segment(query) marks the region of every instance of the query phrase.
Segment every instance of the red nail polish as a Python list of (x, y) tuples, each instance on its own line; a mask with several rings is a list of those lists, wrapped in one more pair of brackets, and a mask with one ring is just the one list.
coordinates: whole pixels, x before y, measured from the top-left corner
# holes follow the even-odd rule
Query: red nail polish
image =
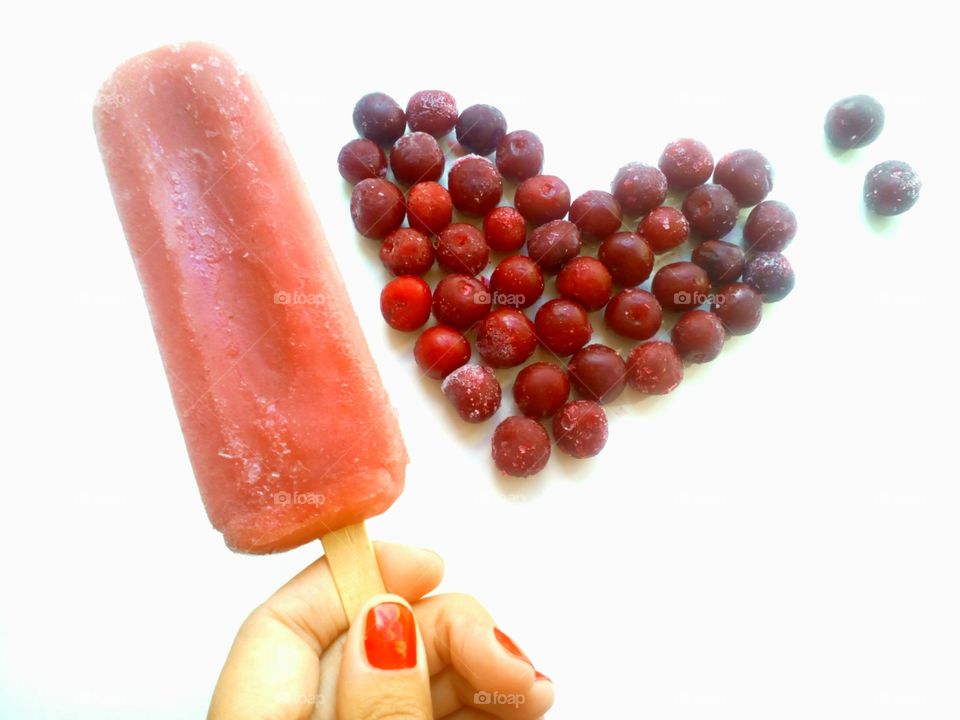
[(406, 669), (414, 667), (417, 662), (416, 631), (413, 615), (409, 608), (399, 603), (386, 602), (371, 608), (366, 616), (364, 643), (368, 662), (377, 669), (386, 670)]
[(510, 637), (497, 628), (495, 626), (494, 633), (496, 638), (505, 649), (512, 655), (523, 660), (532, 666), (534, 666), (532, 662), (527, 656), (516, 644)]

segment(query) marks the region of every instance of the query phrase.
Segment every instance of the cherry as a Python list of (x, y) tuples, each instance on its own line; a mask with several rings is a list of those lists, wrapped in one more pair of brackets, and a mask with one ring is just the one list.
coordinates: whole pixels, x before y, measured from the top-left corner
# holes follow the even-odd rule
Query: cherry
[(876, 214), (884, 216), (898, 215), (912, 208), (919, 198), (922, 183), (919, 176), (908, 163), (898, 161), (885, 161), (873, 167), (867, 174), (864, 185), (863, 196), (867, 208)]
[(868, 95), (855, 95), (838, 101), (832, 105), (827, 114), (824, 127), (827, 138), (838, 149), (850, 149), (863, 147), (873, 142), (880, 134), (884, 126), (885, 115), (883, 106), (874, 98)]
[(621, 167), (617, 173), (612, 184), (612, 193), (620, 205), (625, 214), (635, 216), (644, 214), (663, 203), (666, 197), (667, 189), (667, 180), (663, 173), (657, 168), (643, 163), (634, 162)]
[(387, 158), (383, 151), (376, 143), (367, 139), (357, 138), (346, 143), (338, 154), (338, 169), (342, 177), (351, 184), (355, 184), (365, 179), (374, 178), (382, 178), (386, 175), (387, 163)]
[(564, 220), (554, 220), (536, 228), (531, 232), (527, 240), (527, 254), (539, 263), (545, 273), (557, 273), (566, 262), (579, 254), (582, 246), (579, 230), (574, 224)]
[(614, 281), (623, 286), (631, 286), (638, 285), (646, 280), (652, 272), (655, 260), (654, 254), (647, 242), (635, 233), (629, 232), (617, 232), (605, 239), (600, 245), (598, 251), (598, 258), (604, 265), (610, 273)]
[(502, 195), (502, 178), (494, 165), (488, 159), (475, 155), (468, 155), (458, 159), (452, 166), (448, 175), (448, 187), (454, 206), (462, 212), (475, 215), (484, 215), (498, 205)]
[(661, 268), (654, 277), (652, 284), (652, 292), (665, 310), (680, 311), (694, 308), (705, 302), (710, 289), (709, 279), (705, 270), (692, 262), (681, 261), (669, 264)]
[(640, 222), (637, 229), (637, 233), (644, 238), (652, 250), (656, 253), (662, 253), (680, 246), (687, 240), (690, 230), (690, 224), (684, 215), (675, 208), (667, 206), (660, 206), (650, 211)]
[(399, 104), (389, 96), (381, 92), (375, 92), (363, 96), (356, 104), (353, 111), (353, 122), (357, 131), (362, 137), (367, 138), (382, 146), (390, 147), (405, 132), (406, 126), (406, 119), (403, 111)]
[(581, 396), (602, 403), (612, 401), (620, 395), (626, 383), (626, 364), (616, 350), (601, 344), (591, 344), (579, 350), (573, 355), (568, 364), (569, 381)]
[(491, 367), (498, 368), (513, 367), (526, 361), (536, 349), (537, 339), (533, 324), (521, 311), (510, 308), (500, 308), (486, 315), (478, 324), (476, 341), (479, 354)]
[(705, 363), (715, 359), (719, 354), (725, 341), (725, 331), (722, 323), (716, 314), (702, 310), (692, 310), (682, 315), (674, 326), (671, 335), (671, 340), (682, 358), (687, 361), (694, 363)]
[(449, 192), (438, 183), (430, 181), (415, 184), (408, 192), (407, 199), (407, 213), (409, 226), (427, 235), (436, 235), (451, 223), (452, 215), (452, 202)]
[(492, 439), (492, 455), (495, 465), (501, 472), (514, 477), (526, 477), (537, 473), (545, 467), (550, 456), (551, 444), (547, 432), (539, 422), (528, 417), (518, 416), (511, 416), (500, 423), (494, 431)]
[(521, 182), (540, 173), (543, 164), (544, 150), (541, 140), (533, 133), (525, 130), (517, 130), (504, 135), (497, 144), (496, 151), (496, 164), (503, 177), (514, 182)]
[(709, 279), (713, 284), (722, 284), (736, 281), (741, 276), (745, 261), (744, 252), (738, 245), (718, 240), (707, 240), (695, 248), (692, 254), (691, 260), (706, 271)]
[(748, 252), (757, 252), (766, 251), (781, 252), (788, 246), (795, 236), (797, 231), (797, 222), (795, 214), (786, 204), (778, 201), (766, 200), (755, 206), (749, 215), (743, 229), (744, 243)]
[(502, 393), (500, 384), (491, 370), (476, 364), (466, 364), (452, 371), (443, 381), (441, 385), (442, 392), (450, 401), (462, 419), (470, 423), (481, 423), (494, 415), (500, 406)]
[(411, 331), (419, 328), (425, 324), (430, 315), (431, 295), (429, 286), (420, 278), (409, 274), (392, 279), (383, 289), (380, 298), (381, 313), (389, 326), (399, 331)]
[(355, 185), (351, 198), (350, 210), (354, 226), (360, 234), (373, 239), (382, 239), (402, 225), (406, 211), (403, 194), (397, 186), (383, 179), (371, 178), (362, 181)]
[(719, 317), (727, 333), (734, 335), (743, 335), (751, 333), (760, 323), (762, 311), (762, 296), (752, 287), (744, 283), (732, 283), (719, 289), (710, 310)]
[(589, 311), (599, 310), (606, 304), (610, 297), (612, 289), (612, 277), (602, 262), (594, 258), (583, 256), (573, 258), (562, 267), (557, 277), (556, 284), (558, 294), (562, 297), (577, 301)]
[(397, 180), (405, 184), (410, 185), (425, 181), (437, 181), (442, 176), (445, 164), (444, 155), (437, 141), (433, 136), (423, 132), (415, 132), (409, 135), (404, 135), (395, 142), (390, 154), (390, 165)]
[(522, 247), (526, 239), (526, 224), (524, 218), (515, 208), (506, 206), (492, 208), (483, 218), (483, 230), (489, 247), (494, 250), (504, 252), (515, 252)]
[(514, 200), (515, 207), (527, 221), (534, 225), (541, 225), (545, 223), (563, 218), (567, 213), (570, 207), (570, 191), (565, 182), (556, 176), (548, 175), (538, 175), (522, 181), (516, 190)]
[(439, 138), (449, 133), (455, 126), (458, 116), (458, 112), (455, 100), (449, 93), (439, 90), (423, 90), (415, 93), (408, 102), (406, 110), (406, 118), (411, 130), (417, 132), (424, 132)]
[(498, 305), (519, 308), (526, 308), (533, 304), (542, 295), (544, 288), (544, 277), (539, 265), (529, 257), (520, 255), (508, 257), (501, 261), (490, 276), (490, 290), (492, 294), (492, 302)]
[(463, 330), (469, 328), (489, 313), (491, 303), (490, 294), (481, 282), (473, 277), (461, 274), (451, 274), (439, 281), (434, 290), (432, 304), (433, 313), (439, 322)]
[(454, 223), (442, 230), (437, 238), (436, 251), (437, 261), (441, 268), (448, 272), (475, 275), (479, 274), (487, 265), (490, 251), (481, 232), (475, 226), (463, 223)]
[(638, 340), (650, 339), (659, 329), (662, 321), (662, 305), (653, 294), (638, 288), (626, 288), (614, 296), (608, 304), (604, 314), (604, 319), (608, 327), (619, 335)]
[(792, 267), (787, 258), (779, 253), (765, 252), (756, 254), (747, 261), (743, 274), (743, 282), (753, 287), (763, 298), (763, 302), (777, 302), (787, 296), (792, 290), (795, 284), (795, 274)]
[(741, 207), (756, 205), (768, 195), (773, 186), (773, 173), (771, 165), (764, 155), (753, 149), (745, 149), (735, 151), (724, 156), (717, 162), (714, 174), (714, 182), (727, 188)]
[(605, 412), (598, 403), (588, 400), (579, 400), (565, 404), (554, 417), (552, 423), (553, 432), (558, 448), (575, 458), (582, 459), (597, 455), (604, 447), (608, 438), (608, 423)]
[(679, 385), (683, 377), (683, 367), (682, 360), (676, 348), (670, 342), (650, 341), (639, 345), (631, 351), (627, 363), (627, 379), (632, 388), (642, 393), (660, 395), (669, 393)]
[(713, 156), (703, 143), (690, 138), (683, 138), (668, 144), (660, 157), (658, 165), (666, 178), (670, 189), (680, 191), (687, 191), (708, 181), (714, 169)]
[(559, 298), (548, 301), (540, 307), (535, 318), (535, 328), (538, 339), (549, 350), (559, 356), (569, 355), (584, 346), (589, 340), (592, 334), (592, 326), (585, 310), (580, 304), (570, 300)]
[(704, 239), (718, 239), (726, 235), (735, 227), (739, 212), (739, 207), (732, 193), (721, 185), (706, 184), (690, 190), (682, 205), (682, 212), (688, 220), (692, 231)]
[(379, 255), (384, 266), (394, 275), (423, 275), (432, 267), (434, 260), (434, 249), (428, 237), (422, 233), (410, 228), (399, 228), (388, 235), (381, 244)]
[(477, 155), (486, 156), (494, 151), (500, 139), (505, 135), (507, 126), (506, 120), (500, 110), (492, 106), (483, 104), (477, 104), (466, 108), (460, 115), (455, 125), (457, 141), (466, 148)]
[(515, 379), (513, 391), (515, 401), (522, 414), (535, 419), (539, 419), (553, 415), (567, 401), (570, 390), (570, 383), (566, 372), (558, 365), (548, 362), (535, 362), (522, 369)]
[(443, 325), (435, 325), (425, 330), (416, 341), (414, 348), (414, 356), (417, 363), (426, 376), (436, 379), (442, 379), (469, 360), (471, 353), (470, 343), (465, 336), (456, 329)]
[(620, 230), (622, 222), (622, 211), (619, 203), (613, 195), (607, 192), (598, 190), (592, 190), (584, 193), (574, 200), (569, 209), (569, 220), (576, 225), (584, 238), (601, 240)]

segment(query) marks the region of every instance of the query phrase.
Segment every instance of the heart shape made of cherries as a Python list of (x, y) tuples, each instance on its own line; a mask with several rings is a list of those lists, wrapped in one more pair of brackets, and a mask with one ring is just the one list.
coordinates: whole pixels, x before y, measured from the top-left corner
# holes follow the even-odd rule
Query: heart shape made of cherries
[[(502, 391), (495, 370), (524, 365), (540, 347), (550, 358), (525, 365), (513, 381), (513, 396), (518, 412), (502, 421), (492, 433), (492, 457), (500, 472), (517, 477), (533, 475), (546, 467), (553, 444), (576, 459), (599, 454), (609, 435), (604, 405), (619, 396), (626, 386), (648, 396), (670, 393), (682, 381), (684, 363), (706, 363), (718, 356), (728, 335), (747, 335), (759, 325), (763, 304), (780, 301), (792, 291), (796, 277), (783, 251), (796, 235), (797, 218), (785, 203), (766, 199), (773, 187), (773, 170), (765, 157), (753, 148), (731, 152), (715, 162), (709, 150), (697, 140), (681, 139), (667, 144), (656, 166), (632, 161), (618, 170), (609, 190), (589, 190), (571, 201), (570, 189), (558, 176), (542, 174), (544, 151), (538, 136), (526, 130), (508, 131), (503, 113), (490, 105), (474, 105), (460, 112), (449, 93), (431, 90), (415, 93), (405, 109), (384, 93), (368, 93), (354, 107), (353, 120), (360, 137), (345, 144), (338, 157), (339, 173), (353, 186), (349, 210), (358, 233), (381, 242), (379, 256), (392, 277), (381, 292), (381, 311), (388, 325), (401, 332), (421, 331), (432, 315), (436, 322), (421, 332), (413, 348), (416, 361), (424, 375), (442, 381), (442, 391), (465, 422), (486, 422), (501, 407)], [(594, 332), (590, 314), (603, 310), (603, 324), (615, 335), (637, 343), (624, 358), (614, 347), (590, 341)], [(546, 277), (555, 275), (555, 296), (537, 306), (532, 320), (525, 312), (543, 299)], [(742, 243), (723, 240), (737, 227), (742, 208), (753, 207), (742, 226)], [(438, 267), (442, 275), (432, 287), (422, 277)], [(512, 204), (502, 205), (505, 184), (514, 190)], [(689, 260), (675, 256), (695, 239)], [(664, 331), (665, 313), (676, 317), (668, 336)], [(500, 255), (489, 277), (483, 275), (494, 253)], [(483, 364), (469, 363), (473, 353), (469, 333)], [(682, 198), (678, 208), (666, 203), (669, 195)], [(658, 264), (656, 256), (668, 253), (671, 262)], [(550, 419), (553, 442), (541, 421)]]

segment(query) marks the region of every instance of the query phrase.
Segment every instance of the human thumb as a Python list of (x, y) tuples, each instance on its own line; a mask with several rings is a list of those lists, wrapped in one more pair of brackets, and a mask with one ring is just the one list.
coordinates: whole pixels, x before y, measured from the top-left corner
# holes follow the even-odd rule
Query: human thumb
[(408, 718), (412, 720), (432, 720), (429, 674), (422, 640), (410, 605), (400, 596), (385, 594), (374, 597), (363, 606), (349, 629), (343, 651), (344, 655), (337, 688), (337, 719), (342, 720), (379, 720), (387, 718)]

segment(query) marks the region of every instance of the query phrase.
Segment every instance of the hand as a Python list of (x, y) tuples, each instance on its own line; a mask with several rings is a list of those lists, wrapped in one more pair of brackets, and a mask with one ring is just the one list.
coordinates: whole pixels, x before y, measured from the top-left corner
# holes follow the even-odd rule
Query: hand
[(367, 603), (349, 628), (325, 557), (312, 564), (251, 613), (239, 631), (215, 689), (208, 720), (352, 720), (449, 718), (455, 720), (493, 718), (516, 720), (539, 718), (553, 704), (553, 684), (540, 673), (510, 638), (497, 629), (490, 615), (473, 597), (454, 593), (423, 598), (441, 582), (444, 561), (433, 552), (393, 544), (373, 543), (388, 595), (378, 596)]

